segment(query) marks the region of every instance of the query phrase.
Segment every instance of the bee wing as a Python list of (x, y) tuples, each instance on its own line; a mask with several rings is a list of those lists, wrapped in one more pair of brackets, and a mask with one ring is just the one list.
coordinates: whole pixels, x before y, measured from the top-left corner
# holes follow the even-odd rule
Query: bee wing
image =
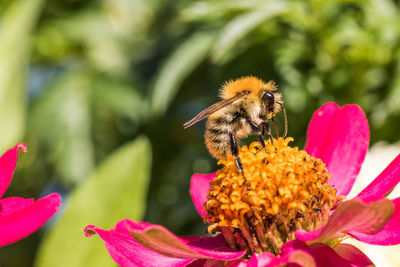
[(225, 99), (218, 102), (210, 106), (202, 111), (193, 118), (192, 119), (188, 121), (183, 125), (185, 129), (208, 117), (212, 114), (221, 109), (241, 99), (246, 96), (249, 92), (244, 92), (242, 93), (237, 95), (229, 99)]

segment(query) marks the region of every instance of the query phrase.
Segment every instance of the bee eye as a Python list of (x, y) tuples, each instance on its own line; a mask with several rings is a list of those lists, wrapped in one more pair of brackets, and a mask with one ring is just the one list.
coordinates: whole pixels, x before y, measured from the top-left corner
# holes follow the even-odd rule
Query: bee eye
[(264, 99), (266, 106), (268, 110), (268, 111), (272, 111), (274, 108), (274, 95), (272, 93), (268, 92), (266, 92), (264, 96)]

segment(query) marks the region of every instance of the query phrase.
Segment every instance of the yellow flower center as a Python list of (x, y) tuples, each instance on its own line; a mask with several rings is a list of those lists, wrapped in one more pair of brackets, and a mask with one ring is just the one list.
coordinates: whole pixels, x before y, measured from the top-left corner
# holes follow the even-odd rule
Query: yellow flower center
[(294, 231), (301, 229), (309, 231), (320, 226), (326, 222), (330, 210), (336, 201), (336, 190), (331, 188), (328, 182), (330, 176), (324, 163), (319, 159), (312, 157), (305, 151), (287, 145), (293, 138), (275, 138), (273, 144), (267, 140), (265, 151), (258, 142), (254, 142), (248, 147), (244, 146), (239, 149), (239, 156), (244, 166), (244, 175), (238, 171), (235, 162), (235, 157), (231, 156), (217, 163), (224, 167), (218, 170), (216, 177), (210, 184), (210, 190), (207, 196), (208, 201), (204, 203), (205, 211), (209, 214), (203, 219), (211, 224), (208, 228), (209, 233), (222, 232), (230, 246), (237, 249), (246, 249), (250, 253), (267, 251), (277, 254), (284, 243), (295, 238)]

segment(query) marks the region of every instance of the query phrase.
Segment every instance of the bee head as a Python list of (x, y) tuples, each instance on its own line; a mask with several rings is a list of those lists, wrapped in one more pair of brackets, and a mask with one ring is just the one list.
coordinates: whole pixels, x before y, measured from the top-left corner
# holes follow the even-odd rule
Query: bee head
[(269, 92), (265, 92), (262, 98), (264, 104), (267, 112), (268, 113), (274, 110), (275, 101), (275, 97), (273, 93)]
[(280, 111), (282, 102), (281, 98), (281, 94), (277, 92), (265, 91), (262, 95), (261, 100), (263, 106), (267, 117), (271, 117), (273, 116)]

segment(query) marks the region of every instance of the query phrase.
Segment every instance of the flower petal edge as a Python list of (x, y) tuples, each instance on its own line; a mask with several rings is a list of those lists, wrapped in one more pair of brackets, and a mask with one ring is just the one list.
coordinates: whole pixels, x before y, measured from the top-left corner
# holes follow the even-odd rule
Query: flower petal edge
[(350, 231), (349, 234), (361, 241), (367, 243), (377, 245), (395, 245), (400, 244), (400, 197), (391, 201), (394, 206), (394, 210), (393, 214), (383, 228), (378, 231), (378, 232), (370, 234), (354, 231)]
[(27, 152), (26, 145), (22, 143), (19, 143), (14, 147), (6, 151), (0, 158), (0, 198), (3, 196), (11, 181), (16, 165), (18, 159), (19, 151)]
[(351, 189), (359, 172), (369, 146), (369, 129), (368, 122), (364, 113), (358, 105), (346, 105), (339, 109), (335, 103), (327, 103), (315, 112), (309, 125), (305, 149), (310, 155), (321, 159), (326, 164), (328, 171), (331, 175), (329, 183), (333, 187), (337, 189), (337, 196), (342, 195), (347, 195)]
[(200, 215), (201, 217), (205, 217), (207, 213), (203, 211), (203, 205), (207, 200), (206, 196), (209, 191), (210, 183), (216, 176), (215, 172), (208, 174), (195, 174), (191, 177), (190, 186), (190, 194), (195, 207), (197, 211)]
[(33, 233), (51, 218), (55, 212), (57, 212), (59, 207), (61, 203), (61, 199), (60, 195), (56, 193), (53, 193), (37, 200), (30, 205), (28, 205), (24, 208), (8, 214), (5, 216), (0, 217), (0, 246), (8, 245), (21, 239)]
[(297, 239), (311, 243), (322, 243), (330, 245), (334, 245), (340, 237), (344, 236), (349, 231), (356, 231), (360, 233), (371, 234), (377, 233), (379, 231), (384, 227), (392, 216), (394, 210), (394, 206), (390, 200), (384, 199), (375, 202), (365, 203), (358, 199), (355, 199), (346, 201), (339, 205), (334, 212), (325, 225), (312, 231), (308, 232), (301, 230), (296, 231), (295, 235)]

